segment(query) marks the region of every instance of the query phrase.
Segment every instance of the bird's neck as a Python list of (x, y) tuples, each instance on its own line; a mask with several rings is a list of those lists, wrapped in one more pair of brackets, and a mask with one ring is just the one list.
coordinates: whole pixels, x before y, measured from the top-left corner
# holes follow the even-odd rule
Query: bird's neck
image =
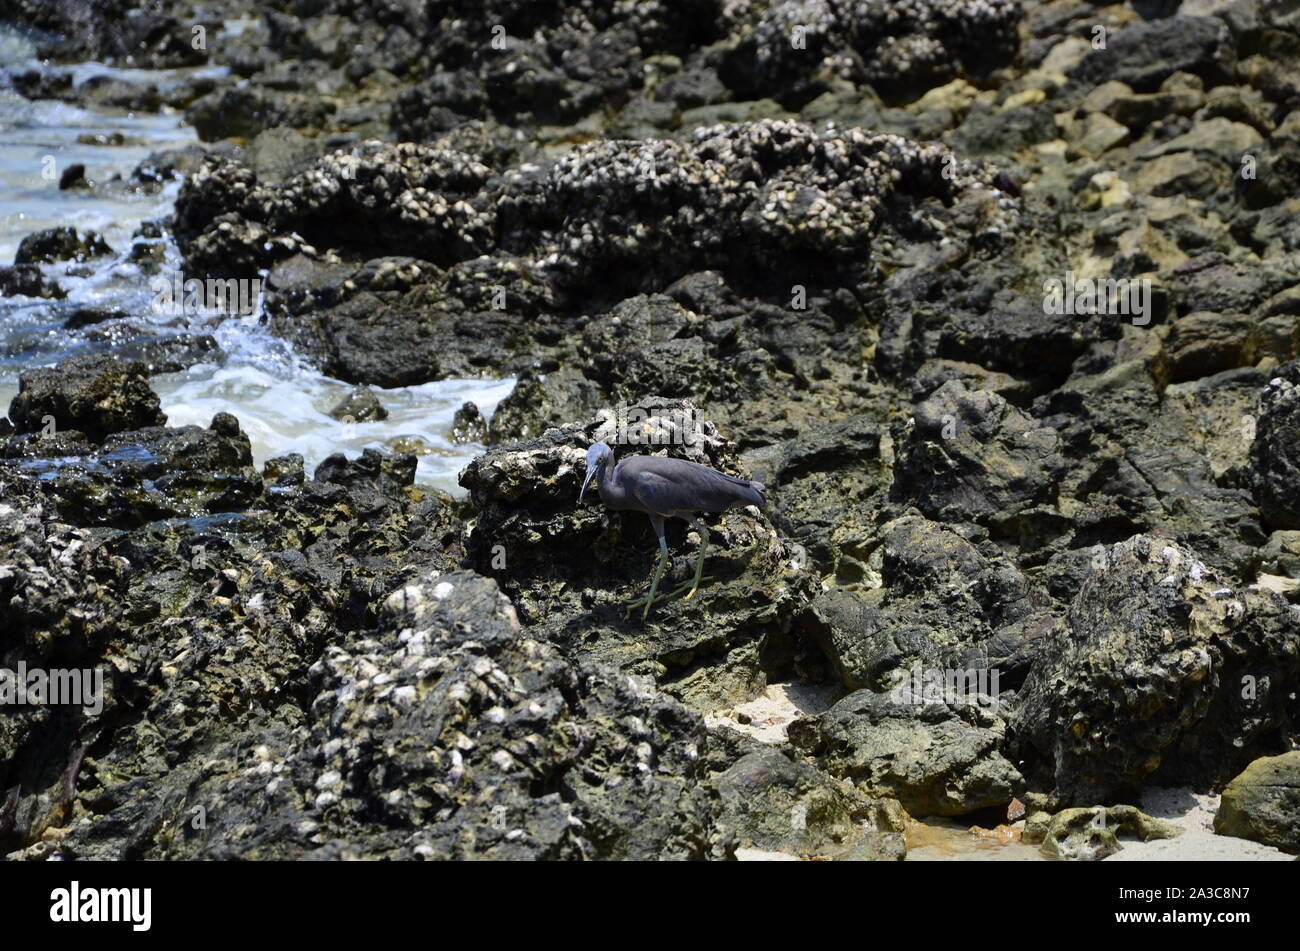
[(597, 490), (602, 501), (608, 508), (621, 508), (625, 498), (625, 492), (617, 482), (614, 463), (610, 462), (602, 466), (597, 475)]

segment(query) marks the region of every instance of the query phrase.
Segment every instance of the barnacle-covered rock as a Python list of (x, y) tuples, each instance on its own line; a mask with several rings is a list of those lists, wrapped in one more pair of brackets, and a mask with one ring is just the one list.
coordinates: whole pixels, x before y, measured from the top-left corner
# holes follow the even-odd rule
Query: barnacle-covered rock
[(1275, 594), (1235, 588), (1225, 584), (1189, 549), (1157, 537), (1139, 536), (1098, 550), (1098, 561), (1066, 614), (1064, 626), (1039, 643), (1039, 658), (1028, 676), (1009, 723), (1010, 748), (1033, 775), (1054, 787), (1067, 804), (1089, 805), (1154, 784), (1207, 784), (1227, 780), (1253, 757), (1282, 749), (1297, 720), (1295, 687), (1300, 677), (1300, 612)]

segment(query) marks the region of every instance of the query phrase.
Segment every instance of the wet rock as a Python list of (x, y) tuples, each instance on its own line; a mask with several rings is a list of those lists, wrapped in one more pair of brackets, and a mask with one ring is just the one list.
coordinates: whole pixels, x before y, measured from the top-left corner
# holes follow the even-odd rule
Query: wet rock
[(129, 57), (139, 67), (170, 68), (202, 64), (207, 58), (206, 51), (195, 49), (192, 44), (188, 12), (155, 10), (149, 18), (130, 15), (132, 4), (118, 0), (97, 0), (93, 3), (82, 3), (77, 0), (7, 0), (5, 18), (49, 32), (39, 40), (40, 58), (54, 57), (101, 61)]
[(85, 164), (77, 163), (69, 166), (64, 170), (59, 180), (59, 190), (90, 187), (85, 177)]
[(389, 417), (389, 413), (369, 387), (361, 386), (356, 388), (330, 411), (329, 415), (338, 421), (355, 422), (381, 421)]
[(92, 258), (113, 253), (111, 249), (97, 232), (87, 230), (84, 234), (69, 226), (44, 230), (29, 235), (20, 242), (14, 261), (15, 265), (46, 263), (69, 260), (81, 263)]
[(1300, 752), (1291, 751), (1278, 756), (1264, 757), (1253, 762), (1224, 788), (1220, 806), (1213, 822), (1216, 833), (1250, 839), (1292, 853), (1300, 853)]
[(144, 366), (137, 362), (126, 363), (101, 354), (68, 359), (53, 369), (29, 371), (20, 375), (19, 391), (9, 406), (9, 415), (19, 434), (55, 429), (75, 429), (100, 442), (110, 434), (145, 426), (161, 425), (165, 420), (160, 401), (147, 382)]
[(284, 456), (277, 457), (267, 460), (263, 467), (262, 476), (264, 482), (271, 488), (283, 488), (302, 485), (305, 480), (304, 459), (299, 453), (291, 453)]
[(833, 776), (847, 779), (869, 794), (894, 796), (911, 815), (959, 815), (992, 806), (1005, 806), (1020, 790), (1024, 780), (999, 751), (1004, 729), (1003, 720), (974, 699), (928, 699), (905, 690), (894, 696), (864, 690), (848, 695), (823, 715), (798, 719), (788, 728), (792, 744), (815, 759), (819, 768)]
[(453, 418), (452, 435), (453, 442), (460, 444), (475, 442), (481, 443), (486, 441), (487, 431), (487, 422), (478, 408), (473, 402), (466, 402), (461, 408), (457, 410)]
[(1044, 639), (1009, 722), (1010, 749), (1037, 776), (1056, 789), (1068, 805), (1102, 801), (1152, 783), (1170, 785), (1224, 781), (1252, 757), (1277, 749), (1297, 715), (1288, 693), (1300, 674), (1300, 630), (1294, 609), (1278, 596), (1228, 587), (1188, 549), (1159, 538), (1138, 536), (1098, 551), (1094, 568), (1066, 613), (1064, 626)]
[(115, 308), (89, 307), (78, 307), (69, 314), (64, 323), (65, 329), (73, 330), (95, 325), (106, 321), (123, 319), (129, 316), (125, 311)]
[(387, 455), (369, 447), (356, 459), (348, 460), (343, 453), (332, 454), (318, 465), (314, 475), (314, 481), (352, 487), (362, 484), (374, 484), (390, 491), (402, 489), (413, 484), (418, 459), (410, 454)]
[(113, 328), (103, 328), (90, 331), (87, 336), (90, 341), (104, 341), (108, 353), (120, 360), (142, 363), (149, 374), (178, 372), (202, 363), (216, 363), (222, 354), (214, 336), (210, 334), (181, 333), (177, 334), (153, 335), (148, 333), (124, 334)]
[(60, 299), (66, 296), (66, 292), (54, 281), (47, 279), (36, 263), (0, 267), (0, 296), (23, 296), (52, 299)]
[(107, 435), (92, 452), (72, 456), (62, 455), (42, 440), (11, 440), (6, 454), (19, 459), (19, 472), (44, 481), (43, 489), (63, 517), (75, 524), (132, 527), (158, 519), (245, 510), (262, 495), (263, 486), (252, 466), (251, 447), (233, 417), (218, 413), (209, 429), (193, 426), (170, 428), (155, 426)]

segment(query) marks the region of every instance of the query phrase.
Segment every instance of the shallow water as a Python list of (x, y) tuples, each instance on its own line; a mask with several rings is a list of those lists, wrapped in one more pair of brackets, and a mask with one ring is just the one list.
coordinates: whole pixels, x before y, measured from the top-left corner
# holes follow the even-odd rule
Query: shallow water
[[(512, 389), (514, 380), (455, 379), (375, 392), (390, 414), (383, 422), (346, 424), (327, 414), (353, 387), (317, 372), (285, 342), (267, 335), (257, 318), (206, 314), (183, 316), (156, 313), (152, 306), (156, 275), (127, 260), (139, 223), (169, 215), (180, 187), (177, 181), (152, 194), (127, 184), (129, 173), (149, 154), (198, 142), (179, 113), (137, 114), (25, 99), (0, 84), (0, 264), (10, 264), (21, 240), (34, 231), (66, 225), (100, 232), (115, 253), (77, 268), (65, 261), (43, 269), (69, 293), (65, 301), (0, 296), (0, 409), (7, 409), (22, 371), (107, 347), (114, 341), (191, 332), (212, 333), (222, 350), (214, 362), (151, 378), (171, 425), (208, 424), (217, 411), (235, 414), (251, 441), (256, 463), (291, 451), (303, 454), (309, 471), (329, 454), (342, 451), (353, 457), (366, 447), (418, 453), (417, 481), (459, 493), (455, 475), (484, 447), (451, 443), (452, 414), (466, 401), (474, 401), (486, 417)], [(71, 74), (76, 85), (98, 74), (164, 87), (187, 76), (220, 71), (211, 69), (155, 71), (111, 68), (94, 62), (48, 69)], [(17, 32), (0, 27), (0, 73), (44, 67), (32, 58), (32, 44)], [(87, 306), (118, 308), (129, 316), (73, 331), (63, 328), (69, 312)], [(58, 191), (58, 176), (71, 164), (83, 163), (94, 191)], [(161, 276), (168, 280), (183, 265), (173, 240), (166, 236)], [(128, 142), (120, 147), (78, 143), (81, 134), (125, 134)]]
[(1018, 839), (1006, 839), (999, 837), (982, 837), (971, 832), (969, 826), (953, 821), (934, 818), (923, 821), (909, 821), (906, 832), (907, 861), (944, 861), (976, 859), (998, 861), (1048, 861), (1047, 857), (1036, 846), (1024, 844)]

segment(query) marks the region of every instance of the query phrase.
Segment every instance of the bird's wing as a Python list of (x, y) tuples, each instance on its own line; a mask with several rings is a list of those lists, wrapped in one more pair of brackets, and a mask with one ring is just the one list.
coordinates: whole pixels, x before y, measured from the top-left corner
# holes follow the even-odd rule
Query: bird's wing
[(629, 493), (645, 510), (667, 517), (681, 510), (691, 510), (689, 503), (683, 499), (681, 486), (660, 474), (644, 469), (635, 473), (630, 480)]
[(762, 505), (765, 500), (761, 486), (717, 471), (707, 467), (681, 460), (646, 457), (648, 461), (627, 472), (629, 493), (643, 507), (666, 517), (674, 513), (719, 512), (748, 504)]

